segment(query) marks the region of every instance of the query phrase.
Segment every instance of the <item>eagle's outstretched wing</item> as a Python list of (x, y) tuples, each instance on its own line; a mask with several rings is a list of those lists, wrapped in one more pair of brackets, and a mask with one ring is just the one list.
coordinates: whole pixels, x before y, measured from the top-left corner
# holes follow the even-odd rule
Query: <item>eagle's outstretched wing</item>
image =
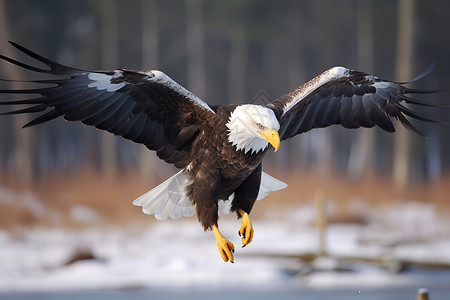
[(430, 91), (410, 89), (403, 85), (424, 77), (432, 70), (433, 64), (426, 71), (411, 81), (402, 83), (389, 81), (361, 72), (341, 67), (333, 67), (310, 81), (289, 93), (266, 105), (274, 110), (280, 123), (279, 135), (283, 141), (296, 135), (314, 129), (339, 124), (347, 128), (370, 127), (378, 126), (388, 132), (396, 131), (390, 117), (399, 120), (404, 127), (417, 133), (423, 135), (415, 126), (410, 123), (406, 116), (416, 119), (429, 122), (437, 122), (419, 115), (403, 105), (402, 102), (418, 105), (438, 106), (411, 98), (407, 94), (424, 93), (433, 93), (439, 91)]
[[(28, 105), (28, 107), (3, 114), (13, 114), (45, 112), (24, 126), (33, 126), (62, 116), (69, 121), (78, 121), (123, 137), (146, 146), (151, 150), (155, 150), (160, 158), (181, 168), (189, 164), (191, 158), (189, 154), (193, 142), (197, 136), (203, 120), (209, 115), (214, 114), (213, 110), (204, 102), (160, 71), (136, 71), (121, 69), (110, 71), (89, 71), (77, 69), (61, 65), (47, 59), (21, 46), (11, 42), (11, 44), (24, 53), (48, 66), (49, 70), (38, 68), (1, 55), (0, 58), (23, 68), (36, 72), (59, 76), (55, 79), (21, 81), (26, 83), (43, 84), (45, 87), (16, 90), (12, 89), (2, 89), (0, 93), (9, 94), (38, 94), (40, 97), (24, 100), (0, 102), (1, 105)], [(0, 79), (2, 81), (16, 82), (12, 80)]]

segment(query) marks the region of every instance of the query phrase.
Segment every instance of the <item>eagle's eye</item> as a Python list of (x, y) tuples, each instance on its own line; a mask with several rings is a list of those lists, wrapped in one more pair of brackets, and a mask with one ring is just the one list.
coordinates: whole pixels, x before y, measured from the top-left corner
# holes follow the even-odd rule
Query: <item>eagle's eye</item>
[(265, 128), (265, 126), (259, 123), (256, 123), (257, 126), (259, 130), (264, 130)]

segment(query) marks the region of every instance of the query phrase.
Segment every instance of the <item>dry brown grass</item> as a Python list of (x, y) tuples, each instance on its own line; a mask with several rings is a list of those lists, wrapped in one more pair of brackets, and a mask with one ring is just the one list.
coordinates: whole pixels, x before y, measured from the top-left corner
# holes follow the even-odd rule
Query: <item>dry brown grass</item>
[(282, 174), (276, 177), (288, 183), (288, 188), (270, 195), (269, 201), (261, 201), (261, 210), (255, 207), (257, 213), (267, 217), (267, 212), (276, 211), (283, 213), (287, 208), (303, 204), (314, 204), (314, 199), (318, 193), (324, 194), (327, 199), (332, 201), (335, 209), (334, 215), (330, 217), (330, 221), (349, 222), (359, 222), (363, 216), (354, 207), (356, 202), (362, 202), (367, 209), (373, 209), (377, 210), (384, 209), (390, 205), (409, 202), (429, 203), (435, 205), (438, 210), (445, 214), (450, 214), (450, 176), (444, 176), (440, 181), (433, 183), (420, 182), (412, 183), (405, 187), (398, 187), (387, 177), (368, 176), (357, 180), (352, 180), (345, 176), (333, 174), (326, 176), (314, 173), (297, 173), (293, 174)]
[[(121, 225), (145, 222), (153, 222), (154, 218), (141, 213), (140, 208), (132, 205), (132, 200), (158, 184), (159, 180), (144, 180), (138, 172), (127, 172), (119, 174), (102, 175), (87, 167), (81, 172), (73, 175), (57, 174), (36, 181), (29, 187), (23, 186), (14, 177), (6, 176), (1, 177), (2, 187), (16, 195), (22, 195), (28, 191), (45, 207), (43, 215), (36, 214), (30, 203), (19, 197), (14, 202), (0, 200), (0, 228), (11, 229), (19, 227), (46, 226), (61, 226), (74, 227), (98, 225)], [(350, 180), (346, 177), (335, 175), (323, 176), (316, 174), (297, 174), (279, 174), (275, 176), (289, 184), (287, 189), (273, 193), (268, 197), (256, 204), (252, 213), (253, 218), (259, 219), (276, 218), (282, 218), (286, 210), (301, 204), (313, 204), (314, 196), (319, 192), (325, 194), (328, 199), (332, 200), (336, 208), (330, 221), (361, 222), (364, 217), (352, 208), (356, 200), (362, 200), (368, 209), (379, 209), (384, 208), (388, 205), (411, 201), (434, 204), (441, 212), (450, 213), (450, 175), (433, 184), (421, 183), (412, 184), (406, 188), (397, 188), (388, 179), (376, 177), (369, 177), (356, 180)], [(87, 224), (73, 219), (70, 214), (71, 210), (78, 205), (91, 208), (100, 215), (100, 220), (92, 224)]]
[(26, 203), (19, 197), (18, 202), (13, 204), (0, 202), (0, 228), (11, 228), (17, 226), (67, 226), (74, 227), (87, 225), (74, 220), (70, 215), (71, 210), (77, 206), (89, 207), (100, 215), (99, 223), (120, 225), (125, 223), (149, 221), (153, 219), (141, 213), (139, 208), (130, 204), (134, 199), (147, 191), (156, 184), (152, 182), (146, 183), (137, 172), (126, 172), (122, 174), (114, 174), (102, 175), (88, 167), (81, 172), (71, 175), (65, 174), (57, 174), (38, 180), (28, 187), (22, 186), (15, 178), (5, 176), (2, 181), (4, 187), (19, 195), (28, 189), (45, 207), (46, 213), (41, 217), (34, 216), (32, 212), (26, 209)]

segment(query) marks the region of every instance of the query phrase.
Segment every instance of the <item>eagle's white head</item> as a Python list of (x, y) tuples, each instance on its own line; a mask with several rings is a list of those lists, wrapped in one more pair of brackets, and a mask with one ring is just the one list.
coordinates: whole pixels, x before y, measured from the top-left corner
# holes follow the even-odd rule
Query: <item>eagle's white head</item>
[(237, 150), (241, 150), (246, 153), (250, 151), (252, 154), (257, 153), (267, 147), (269, 143), (275, 148), (276, 152), (280, 144), (280, 139), (278, 133), (280, 126), (278, 121), (273, 111), (266, 107), (258, 105), (246, 104), (237, 106), (235, 110), (232, 112), (226, 125), (228, 129), (228, 141), (236, 146)]

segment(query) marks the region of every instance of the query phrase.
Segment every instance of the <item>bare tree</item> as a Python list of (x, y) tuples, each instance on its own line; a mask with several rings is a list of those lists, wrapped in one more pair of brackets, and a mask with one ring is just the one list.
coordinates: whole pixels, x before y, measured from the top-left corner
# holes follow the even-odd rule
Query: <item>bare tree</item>
[[(158, 32), (157, 30), (158, 26), (158, 4), (156, 0), (141, 0), (141, 11), (142, 33), (142, 52), (141, 63), (143, 69), (157, 69), (158, 67), (159, 54), (158, 49), (159, 45)], [(154, 152), (148, 150), (145, 146), (140, 146), (139, 159), (140, 157), (139, 167), (141, 175), (147, 179), (151, 178), (152, 170), (156, 170), (155, 166), (159, 161), (155, 156)]]
[[(290, 46), (285, 48), (287, 52), (286, 56), (287, 60), (288, 90), (294, 89), (303, 83), (307, 80), (303, 47), (303, 39), (305, 36), (305, 31), (303, 22), (303, 18), (298, 16), (300, 2), (291, 2), (290, 4), (288, 13), (286, 17), (287, 33), (285, 43)], [(309, 137), (305, 135), (300, 135), (291, 141), (290, 153), (291, 160), (296, 166), (304, 170), (308, 167), (308, 165), (310, 150), (308, 139)], [(293, 35), (298, 38), (292, 39)]]
[[(117, 66), (119, 53), (118, 52), (118, 27), (117, 20), (118, 16), (117, 9), (117, 2), (114, 0), (102, 0), (100, 3), (101, 39), (101, 64), (103, 69), (110, 69)], [(109, 174), (117, 171), (117, 161), (118, 157), (117, 152), (117, 138), (107, 132), (101, 132), (101, 145), (100, 143), (101, 151), (100, 153), (101, 157), (101, 169), (104, 174)]]
[[(358, 1), (357, 26), (357, 39), (358, 61), (358, 68), (369, 73), (373, 72), (374, 66), (374, 36), (372, 10), (373, 8), (372, 1)], [(375, 131), (371, 128), (360, 128), (357, 132), (356, 140), (353, 143), (351, 148), (349, 161), (347, 167), (347, 172), (351, 178), (359, 178), (363, 173), (373, 172), (374, 168), (373, 164), (373, 160), (375, 149), (374, 145), (375, 135)]]
[[(29, 118), (26, 114), (20, 114), (14, 116), (15, 143), (14, 152), (16, 154), (15, 165), (16, 169), (15, 172), (21, 176), (17, 176), (25, 186), (30, 184), (34, 173), (33, 168), (32, 156), (34, 144), (32, 138), (34, 129), (30, 128), (26, 130), (21, 130), (22, 126), (28, 122)], [(4, 37), (8, 37), (8, 26), (9, 24), (7, 16), (5, 12), (5, 4), (3, 0), (0, 0), (0, 38), (0, 49), (3, 54), (12, 57), (11, 48), (7, 43)], [(24, 77), (22, 74), (21, 70), (11, 64), (5, 64), (4, 68), (5, 74), (8, 74), (8, 77), (14, 79), (19, 79)], [(25, 88), (21, 82), (11, 83), (14, 84), (14, 88), (21, 89)]]
[[(406, 80), (411, 77), (412, 72), (411, 72), (413, 41), (413, 26), (414, 4), (414, 0), (399, 0), (398, 5), (398, 27), (396, 67), (396, 80)], [(409, 159), (410, 153), (409, 149), (410, 135), (402, 126), (398, 126), (398, 132), (395, 136), (394, 142), (393, 173), (394, 182), (398, 187), (405, 187), (408, 181), (409, 169)]]
[(187, 62), (187, 76), (188, 88), (201, 98), (206, 97), (206, 84), (204, 52), (204, 26), (202, 10), (202, 0), (185, 0), (186, 12), (186, 28)]
[(245, 31), (243, 26), (235, 25), (231, 33), (230, 40), (231, 38), (231, 49), (227, 75), (229, 98), (228, 100), (234, 103), (238, 103), (242, 102), (245, 98), (245, 74), (247, 62), (247, 39), (245, 35)]

